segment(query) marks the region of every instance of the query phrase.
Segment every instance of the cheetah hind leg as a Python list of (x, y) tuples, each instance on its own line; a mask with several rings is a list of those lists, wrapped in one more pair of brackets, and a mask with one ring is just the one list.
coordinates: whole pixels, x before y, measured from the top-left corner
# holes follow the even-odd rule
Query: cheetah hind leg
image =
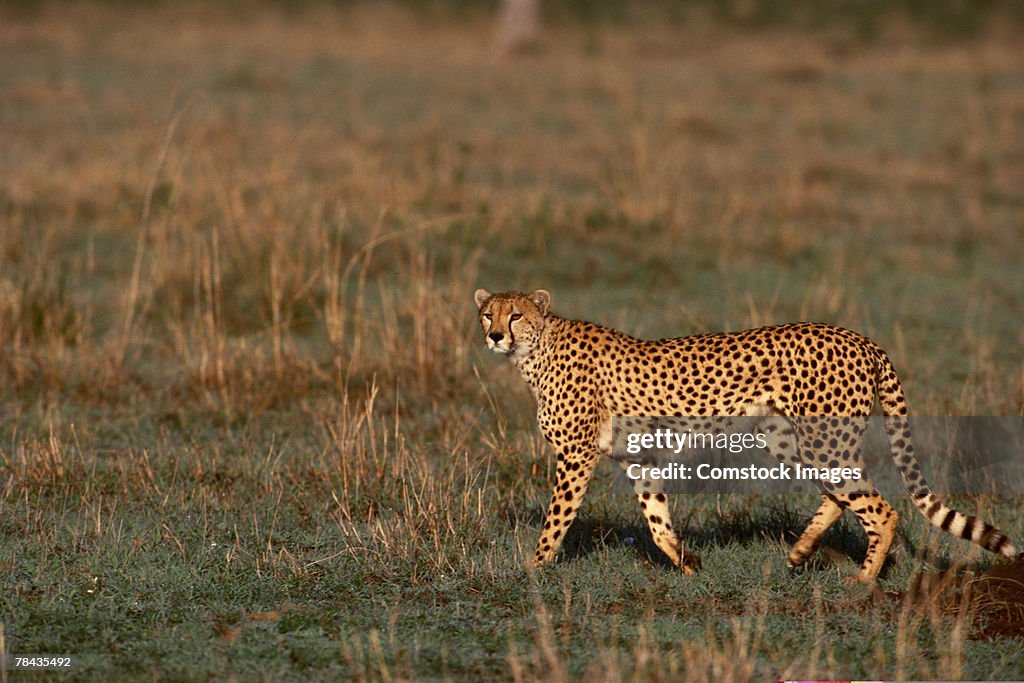
[(863, 527), (868, 538), (868, 548), (860, 571), (856, 576), (846, 579), (848, 583), (860, 582), (869, 583), (876, 580), (881, 570), (895, 536), (898, 519), (898, 513), (876, 492), (864, 494), (835, 494), (840, 504), (849, 507)]
[(815, 552), (824, 534), (832, 524), (842, 516), (843, 508), (832, 495), (823, 495), (821, 505), (800, 537), (792, 547), (787, 560), (788, 566), (794, 568), (802, 566)]
[(868, 547), (860, 572), (855, 576), (846, 578), (846, 583), (872, 582), (877, 579), (894, 539), (898, 521), (898, 514), (877, 492), (866, 494), (828, 494), (824, 496), (821, 506), (798, 541), (794, 544), (787, 561), (790, 567), (800, 567), (815, 551), (825, 532), (842, 514), (847, 507), (853, 512), (864, 529), (868, 539)]
[[(792, 467), (798, 467), (805, 464), (800, 458), (798, 444), (807, 438), (805, 434), (800, 434), (804, 425), (799, 420), (795, 425), (778, 413), (773, 413), (770, 408), (761, 413), (755, 412), (756, 405), (748, 408), (748, 415), (764, 414), (768, 417), (758, 425), (759, 430), (767, 437), (767, 451), (781, 462), (787, 463)], [(819, 508), (797, 541), (793, 544), (787, 559), (788, 567), (795, 568), (803, 566), (817, 549), (826, 531), (842, 516), (845, 506), (838, 501), (834, 495), (825, 492)]]
[[(847, 508), (856, 516), (867, 536), (868, 548), (859, 573), (846, 582), (873, 582), (879, 574), (895, 537), (899, 515), (881, 496), (865, 475), (859, 481), (836, 483), (820, 481), (824, 494), (818, 510), (799, 539), (792, 548), (787, 561), (790, 566), (800, 566), (814, 553), (827, 529), (838, 519)], [(867, 427), (867, 417), (843, 418), (837, 426), (835, 419), (809, 417), (796, 422), (797, 443), (803, 447), (803, 458), (798, 456), (799, 448), (775, 454), (795, 464), (802, 463), (810, 466), (823, 465), (827, 460), (833, 468), (840, 462), (849, 466), (863, 468), (861, 453), (863, 435)], [(825, 451), (825, 443), (831, 449), (844, 448), (842, 453)]]

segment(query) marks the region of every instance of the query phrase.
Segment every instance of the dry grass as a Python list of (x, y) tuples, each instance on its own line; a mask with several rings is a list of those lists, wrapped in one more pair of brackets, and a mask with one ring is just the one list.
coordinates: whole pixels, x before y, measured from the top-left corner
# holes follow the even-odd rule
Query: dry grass
[[(393, 8), (312, 8), (287, 16), (261, 6), (145, 8), (85, 3), (0, 17), (0, 411), (0, 570), (9, 577), (0, 605), (4, 648), (77, 652), (91, 677), (347, 677), (376, 680), (437, 676), (753, 680), (775, 675), (1024, 676), (1018, 642), (969, 640), (968, 619), (851, 599), (829, 568), (792, 578), (781, 567), (781, 545), (807, 512), (802, 505), (687, 500), (689, 535), (711, 566), (698, 580), (684, 582), (660, 564), (639, 527), (635, 507), (599, 481), (567, 545), (569, 561), (540, 576), (523, 573), (550, 477), (549, 454), (531, 422), (529, 394), (508, 368), (480, 353), (470, 294), (476, 288), (551, 288), (556, 309), (654, 337), (800, 319), (834, 321), (872, 335), (891, 351), (919, 414), (1024, 414), (1021, 241), (1024, 236), (1024, 53), (1014, 35), (923, 47), (905, 27), (892, 27), (870, 46), (835, 30), (813, 38), (786, 32), (732, 33), (695, 21), (671, 28), (561, 27), (537, 54), (511, 60), (494, 55), (485, 23), (442, 25)], [(1013, 501), (993, 501), (985, 513), (1022, 537)], [(904, 588), (920, 562), (909, 553), (899, 556), (885, 581)], [(855, 533), (844, 528), (829, 538), (854, 558), (863, 554)], [(913, 547), (930, 547), (923, 523), (904, 515)], [(944, 544), (923, 555), (927, 563), (968, 550)], [(802, 615), (778, 606), (800, 601)], [(770, 556), (763, 577), (749, 574)]]

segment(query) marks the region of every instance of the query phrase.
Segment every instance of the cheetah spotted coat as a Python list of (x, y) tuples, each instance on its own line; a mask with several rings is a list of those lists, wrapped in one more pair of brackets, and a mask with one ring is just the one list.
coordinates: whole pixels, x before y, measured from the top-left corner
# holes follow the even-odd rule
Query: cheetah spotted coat
[[(612, 455), (625, 467), (622, 456), (611, 453), (611, 419), (616, 416), (836, 416), (867, 419), (878, 397), (895, 460), (912, 501), (931, 524), (997, 553), (1011, 556), (1016, 551), (1005, 534), (985, 522), (946, 507), (928, 488), (914, 457), (903, 388), (886, 353), (872, 341), (852, 331), (824, 324), (798, 323), (730, 333), (645, 341), (594, 323), (562, 318), (549, 312), (551, 296), (547, 291), (492, 293), (482, 289), (474, 294), (487, 347), (510, 358), (530, 387), (537, 402), (537, 418), (542, 433), (558, 453), (556, 481), (534, 557), (536, 566), (552, 561), (576, 515), (600, 454)], [(894, 537), (898, 515), (867, 481), (868, 492), (842, 493), (825, 486), (820, 507), (788, 556), (790, 566), (800, 566), (812, 555), (828, 527), (848, 508), (862, 524), (868, 539), (867, 554), (855, 581), (873, 581), (878, 575)], [(636, 492), (656, 545), (686, 574), (699, 568), (699, 558), (685, 551), (671, 521), (666, 495), (645, 482)], [(801, 435), (788, 428), (775, 435), (768, 450), (781, 460), (806, 463), (813, 455), (796, 447)], [(854, 424), (854, 437), (864, 428)]]

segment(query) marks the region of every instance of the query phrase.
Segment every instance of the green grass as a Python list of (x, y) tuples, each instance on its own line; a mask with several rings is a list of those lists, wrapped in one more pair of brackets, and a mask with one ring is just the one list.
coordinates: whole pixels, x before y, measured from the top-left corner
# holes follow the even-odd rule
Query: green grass
[[(693, 579), (677, 576), (652, 544), (633, 497), (613, 492), (608, 471), (597, 475), (559, 563), (541, 572), (526, 571), (549, 492), (554, 459), (533, 424), (531, 396), (511, 366), (483, 350), (473, 315), (473, 289), (548, 288), (556, 310), (653, 338), (804, 319), (838, 323), (868, 333), (891, 352), (917, 414), (1024, 414), (1021, 364), (1024, 108), (1020, 41), (985, 34), (966, 44), (890, 51), (884, 43), (837, 49), (834, 34), (736, 33), (689, 22), (666, 28), (560, 27), (539, 54), (515, 60), (492, 56), (487, 24), (440, 26), (392, 8), (306, 9), (295, 14), (77, 5), (4, 16), (0, 72), (0, 395), (0, 620), (6, 652), (78, 654), (82, 678), (95, 680), (545, 678), (768, 680), (773, 677), (1024, 678), (1020, 640), (979, 638), (974, 611), (929, 610), (898, 599), (918, 571), (950, 565), (983, 569), (993, 558), (931, 530), (902, 499), (901, 545), (876, 590), (843, 585), (863, 557), (865, 542), (852, 519), (834, 528), (807, 572), (785, 570), (786, 549), (815, 507), (814, 497), (679, 496), (674, 513), (705, 569)], [(1024, 539), (1019, 496), (957, 503)]]

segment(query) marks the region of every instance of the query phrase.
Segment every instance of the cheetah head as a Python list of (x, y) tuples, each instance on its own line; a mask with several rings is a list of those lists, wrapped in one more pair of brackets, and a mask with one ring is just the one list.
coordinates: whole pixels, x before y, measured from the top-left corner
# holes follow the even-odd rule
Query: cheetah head
[(478, 289), (475, 293), (474, 298), (479, 310), (479, 320), (485, 334), (486, 344), (492, 351), (518, 358), (528, 353), (537, 345), (545, 325), (545, 320), (551, 300), (551, 294), (542, 288), (527, 295), (519, 292), (492, 293), (485, 289)]

